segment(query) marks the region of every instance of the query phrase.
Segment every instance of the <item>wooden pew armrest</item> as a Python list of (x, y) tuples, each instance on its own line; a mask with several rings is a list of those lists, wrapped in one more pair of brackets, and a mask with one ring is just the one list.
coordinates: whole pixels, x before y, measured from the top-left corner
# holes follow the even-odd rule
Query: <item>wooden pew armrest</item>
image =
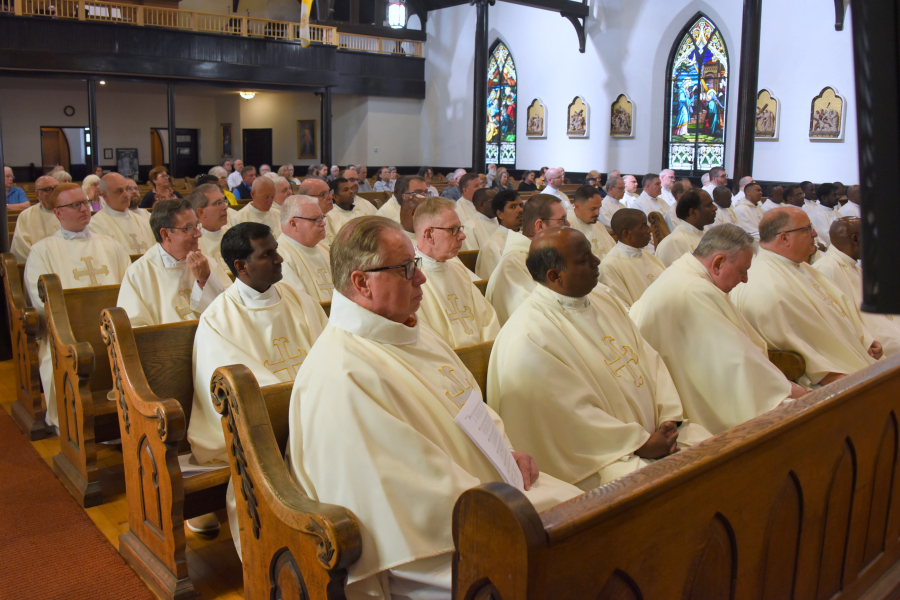
[(803, 356), (796, 352), (791, 351), (773, 350), (769, 350), (768, 353), (769, 360), (791, 381), (796, 382), (806, 371), (806, 362)]
[(16, 319), (21, 325), (24, 332), (30, 336), (37, 336), (41, 330), (41, 322), (40, 315), (34, 307), (28, 305), (24, 291), (24, 283), (19, 276), (19, 269), (14, 255), (10, 253), (4, 253), (0, 259), (0, 274), (3, 278), (10, 311), (10, 319)]
[(40, 276), (38, 283), (38, 291), (41, 300), (44, 304), (48, 330), (52, 347), (55, 351), (54, 363), (60, 358), (71, 357), (74, 374), (81, 378), (89, 378), (94, 369), (94, 356), (93, 349), (89, 343), (77, 341), (73, 333), (67, 310), (62, 285), (57, 274), (45, 274)]

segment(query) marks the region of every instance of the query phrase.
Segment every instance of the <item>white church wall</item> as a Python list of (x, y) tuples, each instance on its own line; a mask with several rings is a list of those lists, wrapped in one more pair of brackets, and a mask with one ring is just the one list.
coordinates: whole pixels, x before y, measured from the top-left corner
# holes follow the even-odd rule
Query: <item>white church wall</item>
[[(841, 181), (846, 184), (859, 182), (855, 90), (851, 25), (852, 9), (848, 9), (843, 31), (834, 31), (834, 5), (806, 0), (795, 0), (791, 2), (767, 2), (763, 4), (759, 81), (759, 89), (768, 89), (781, 103), (778, 141), (759, 141), (755, 143), (753, 176), (760, 180), (829, 182)], [(810, 141), (808, 137), (811, 101), (826, 85), (835, 88), (845, 99), (845, 135), (841, 142)]]
[[(518, 169), (561, 165), (572, 171), (620, 169), (624, 172), (640, 173), (662, 169), (662, 156), (666, 68), (670, 51), (682, 28), (700, 11), (712, 19), (721, 30), (730, 56), (729, 88), (735, 90), (738, 82), (742, 3), (734, 2), (711, 4), (694, 0), (658, 0), (640, 3), (628, 3), (608, 0), (592, 4), (585, 54), (579, 54), (576, 32), (568, 21), (553, 13), (502, 2), (489, 8), (490, 44), (499, 38), (507, 44), (515, 59), (518, 76)], [(423, 115), (423, 160), (434, 164), (471, 166), (475, 8), (465, 5), (431, 13), (427, 26), (426, 78), (428, 87)], [(623, 92), (636, 104), (635, 137), (626, 139), (611, 139), (608, 134), (610, 105)], [(566, 108), (576, 95), (581, 95), (590, 107), (590, 134), (588, 139), (569, 139), (565, 133)], [(534, 97), (541, 98), (548, 111), (546, 139), (528, 139), (525, 135), (525, 109)], [(734, 123), (727, 122), (726, 168), (731, 169), (734, 152)], [(728, 111), (736, 112), (737, 98), (733, 92), (728, 97)]]
[(412, 166), (421, 164), (421, 139), (419, 131), (422, 125), (422, 111), (423, 101), (413, 99), (368, 97), (336, 94), (332, 98), (333, 130), (333, 158), (335, 164), (343, 165), (364, 163), (368, 166)]

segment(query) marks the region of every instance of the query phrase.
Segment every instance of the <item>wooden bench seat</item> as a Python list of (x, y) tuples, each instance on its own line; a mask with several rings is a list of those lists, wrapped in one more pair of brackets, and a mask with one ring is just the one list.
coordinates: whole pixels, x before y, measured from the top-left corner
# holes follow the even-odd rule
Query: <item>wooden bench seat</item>
[(471, 272), (475, 272), (478, 254), (479, 250), (474, 250), (470, 251), (462, 251), (458, 253), (458, 257), (465, 267), (466, 266)]
[(897, 471), (900, 400), (900, 355), (876, 364), (708, 440), (539, 514), (518, 490), (498, 482), (463, 492), (454, 509), (454, 598), (553, 599), (661, 599), (896, 598), (900, 592), (900, 475)]
[(393, 194), (390, 192), (362, 192), (357, 195), (367, 200), (373, 204), (376, 208), (380, 208), (383, 204), (389, 200)]
[(671, 233), (670, 232), (666, 223), (663, 215), (653, 210), (648, 217), (648, 223), (650, 227), (654, 245), (657, 249), (662, 240)]

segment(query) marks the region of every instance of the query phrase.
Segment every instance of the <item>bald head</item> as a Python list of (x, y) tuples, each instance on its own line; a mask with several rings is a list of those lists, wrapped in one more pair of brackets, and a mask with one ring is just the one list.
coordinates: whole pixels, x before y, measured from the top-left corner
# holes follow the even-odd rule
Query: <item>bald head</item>
[(586, 296), (593, 290), (598, 281), (600, 261), (592, 252), (590, 243), (583, 234), (573, 228), (563, 227), (552, 227), (538, 232), (532, 241), (526, 263), (529, 272), (537, 282), (562, 295), (578, 298)]
[(272, 205), (275, 195), (275, 185), (272, 179), (267, 177), (258, 177), (253, 181), (251, 190), (252, 206), (258, 210), (264, 212), (268, 212)]
[(831, 225), (829, 233), (832, 245), (855, 260), (859, 260), (861, 256), (860, 247), (860, 228), (861, 222), (859, 218), (853, 217), (845, 217), (834, 221)]
[(797, 263), (805, 262), (816, 251), (815, 242), (816, 233), (805, 211), (793, 206), (788, 206), (771, 209), (759, 222), (760, 246), (765, 249), (771, 251)]
[(110, 208), (116, 211), (123, 212), (127, 210), (130, 206), (130, 194), (126, 191), (127, 183), (127, 179), (118, 173), (113, 172), (103, 176), (100, 181), (99, 187), (99, 191)]
[(754, 181), (754, 179), (750, 176), (744, 176), (746, 177), (742, 177), (739, 181), (739, 188), (743, 191), (746, 185)]
[(45, 175), (38, 178), (35, 183), (35, 189), (36, 195), (42, 207), (48, 210), (52, 210), (52, 206), (50, 200), (54, 189), (59, 183), (53, 176)]
[(858, 185), (851, 185), (847, 190), (847, 197), (849, 201), (857, 205), (861, 205), (860, 186)]

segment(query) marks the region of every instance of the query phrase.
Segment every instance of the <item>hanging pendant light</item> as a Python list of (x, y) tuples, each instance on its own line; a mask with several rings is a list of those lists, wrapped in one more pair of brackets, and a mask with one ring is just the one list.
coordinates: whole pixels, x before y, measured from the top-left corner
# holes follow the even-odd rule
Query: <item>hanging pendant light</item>
[(407, 13), (405, 0), (390, 0), (388, 11), (388, 19), (390, 27), (396, 29), (404, 28), (406, 25), (407, 17)]

